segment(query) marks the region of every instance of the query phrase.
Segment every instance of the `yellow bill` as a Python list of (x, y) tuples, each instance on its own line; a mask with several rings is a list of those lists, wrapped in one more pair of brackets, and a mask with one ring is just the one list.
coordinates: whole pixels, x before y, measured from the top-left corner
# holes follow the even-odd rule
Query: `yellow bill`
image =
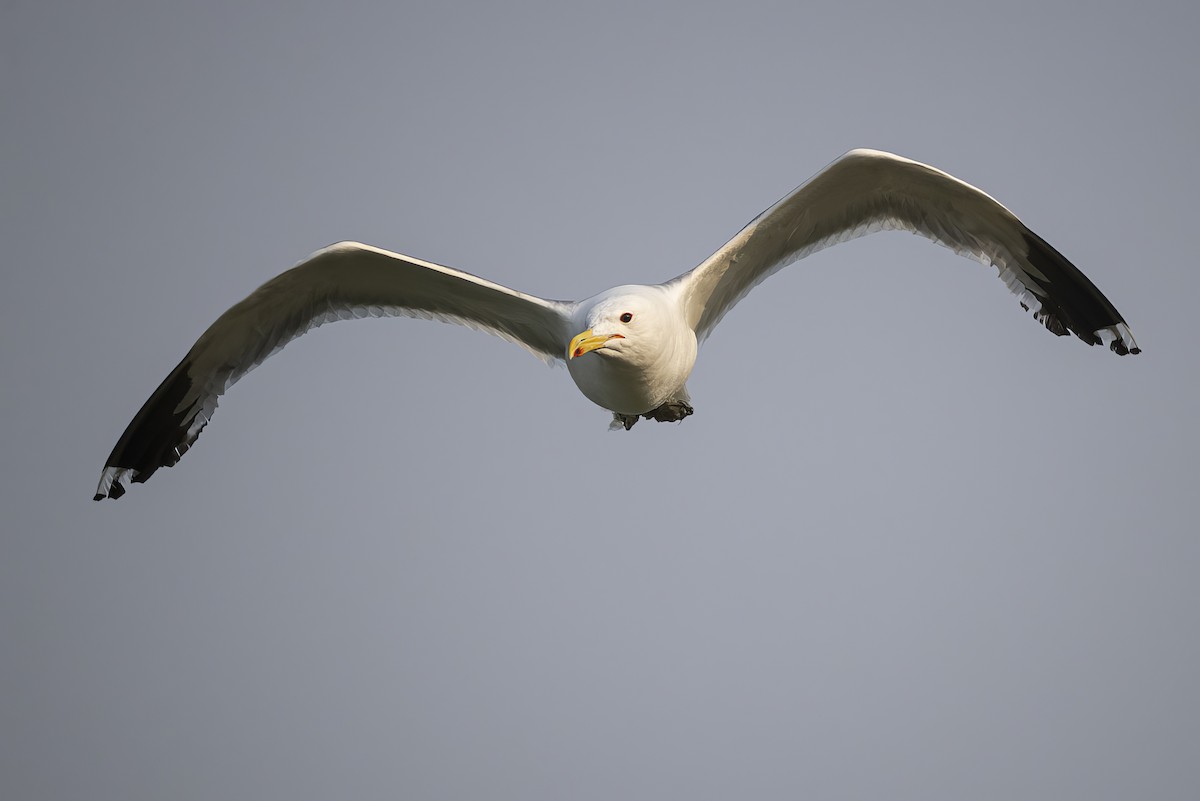
[(603, 347), (611, 339), (624, 339), (622, 335), (618, 334), (604, 335), (596, 335), (591, 328), (574, 337), (571, 341), (569, 348), (570, 358), (577, 358), (589, 352)]

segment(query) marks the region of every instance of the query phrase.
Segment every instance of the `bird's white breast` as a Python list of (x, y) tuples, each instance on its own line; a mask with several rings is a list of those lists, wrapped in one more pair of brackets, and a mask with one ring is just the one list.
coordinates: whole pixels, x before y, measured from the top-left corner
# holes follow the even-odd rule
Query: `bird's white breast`
[(637, 367), (606, 353), (592, 352), (581, 358), (569, 360), (568, 365), (570, 375), (583, 395), (601, 407), (622, 414), (637, 415), (655, 408), (666, 400), (658, 398), (659, 394), (657, 387), (660, 383)]

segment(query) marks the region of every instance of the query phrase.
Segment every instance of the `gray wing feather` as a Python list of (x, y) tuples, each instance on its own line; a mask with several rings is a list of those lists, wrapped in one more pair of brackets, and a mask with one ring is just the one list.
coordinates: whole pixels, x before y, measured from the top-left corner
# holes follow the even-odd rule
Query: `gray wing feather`
[(435, 319), (472, 327), (520, 345), (549, 364), (562, 358), (571, 334), (569, 320), (575, 304), (529, 296), (470, 274), (357, 243), (343, 242), (322, 250), (268, 282), (223, 314), (203, 333), (186, 356), (145, 403), (116, 444), (104, 468), (95, 498), (118, 497), (124, 493), (123, 479), (144, 482), (160, 467), (172, 466), (191, 447), (215, 411), (219, 397), (240, 378), (300, 335), (327, 322), (367, 317), (405, 316)]
[(828, 246), (882, 230), (904, 230), (919, 234), (968, 258), (996, 267), (1002, 280), (1051, 332), (1061, 335), (1071, 331), (1090, 345), (1111, 339), (1111, 348), (1120, 354), (1140, 352), (1127, 325), (1115, 308), (1083, 273), (1028, 228), (1013, 213), (983, 191), (930, 166), (881, 151), (852, 150), (755, 219), (701, 265), (671, 282), (682, 294), (692, 327), (703, 340), (729, 309), (761, 281), (783, 267)]

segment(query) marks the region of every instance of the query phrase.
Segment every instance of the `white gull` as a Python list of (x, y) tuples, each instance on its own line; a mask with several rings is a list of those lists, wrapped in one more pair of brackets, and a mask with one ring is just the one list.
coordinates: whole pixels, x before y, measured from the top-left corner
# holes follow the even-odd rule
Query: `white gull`
[(677, 422), (693, 412), (686, 386), (700, 344), (728, 310), (761, 281), (783, 267), (828, 246), (880, 230), (907, 230), (997, 269), (1002, 281), (1050, 332), (1060, 335), (1071, 333), (1090, 345), (1106, 342), (1119, 355), (1140, 352), (1122, 316), (1084, 274), (988, 194), (933, 167), (881, 151), (853, 149), (756, 218), (698, 267), (662, 284), (621, 286), (579, 302), (545, 300), (460, 271), (355, 242), (342, 242), (323, 249), (268, 282), (217, 318), (146, 402), (116, 444), (103, 470), (94, 499), (121, 497), (125, 481), (144, 482), (159, 468), (172, 466), (191, 447), (215, 411), (219, 395), (294, 338), (327, 322), (373, 316), (427, 317), (469, 326), (517, 343), (547, 362), (564, 361), (582, 394), (613, 414), (611, 427), (629, 429), (640, 418)]

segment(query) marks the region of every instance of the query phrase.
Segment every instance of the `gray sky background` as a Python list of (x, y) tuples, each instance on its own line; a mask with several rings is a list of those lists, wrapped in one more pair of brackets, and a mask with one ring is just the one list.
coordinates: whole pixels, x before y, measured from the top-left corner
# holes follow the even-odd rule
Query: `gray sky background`
[[(1194, 799), (1200, 791), (1200, 611), (1195, 249), (1200, 9), (1195, 3), (328, 3), (5, 2), (0, 12), (3, 288), (0, 292), (0, 505), (0, 796), (16, 799), (412, 798), (585, 799)], [(679, 426), (644, 423), (619, 435), (568, 379), (509, 344), (463, 329), (407, 319), (335, 324), (300, 340), (236, 386), (193, 451), (115, 504), (90, 501), (104, 459), (135, 411), (211, 320), (262, 282), (324, 244), (349, 237), (452, 266), (549, 298), (580, 298), (618, 283), (663, 281), (697, 264), (752, 217), (849, 148), (883, 147), (938, 166), (990, 192), (1083, 269), (1127, 317), (1145, 354), (1126, 359), (1041, 330), (989, 271), (912, 236), (883, 234), (823, 252), (773, 277), (730, 314), (704, 349), (690, 384), (697, 414)]]

